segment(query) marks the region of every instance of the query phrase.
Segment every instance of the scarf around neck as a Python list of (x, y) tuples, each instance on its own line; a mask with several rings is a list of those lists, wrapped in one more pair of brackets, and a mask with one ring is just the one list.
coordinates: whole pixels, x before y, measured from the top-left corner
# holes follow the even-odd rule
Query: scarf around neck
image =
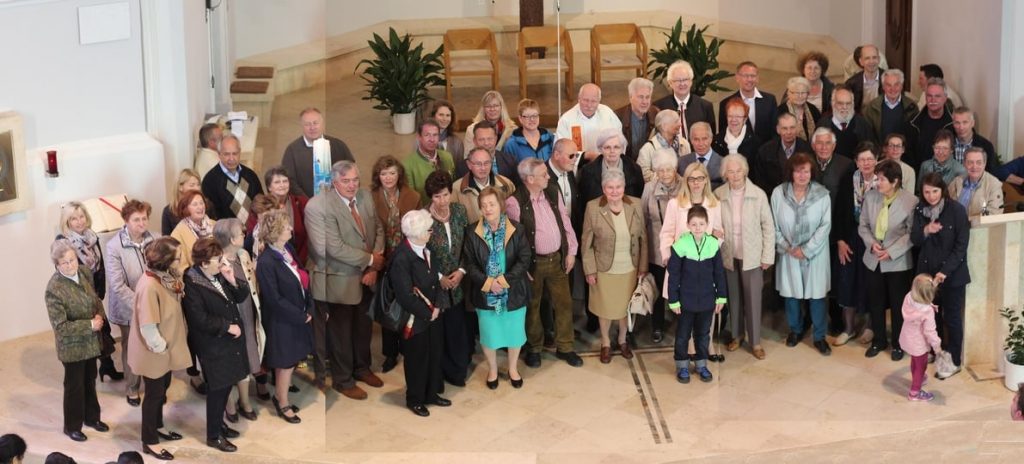
[(100, 257), (98, 251), (98, 237), (95, 232), (87, 228), (80, 234), (72, 230), (68, 230), (66, 237), (75, 249), (78, 259), (82, 262), (84, 266), (92, 271), (97, 271), (100, 263)]
[[(484, 239), (490, 250), (486, 269), (488, 278), (495, 278), (504, 275), (506, 266), (505, 253), (505, 246), (506, 224), (505, 216), (503, 213), (499, 218), (499, 224), (497, 230), (492, 230), (488, 222), (483, 219), (484, 231)], [(488, 306), (493, 307), (498, 315), (508, 310), (507, 306), (509, 297), (508, 289), (504, 289), (501, 293), (496, 295), (487, 290), (487, 302)]]

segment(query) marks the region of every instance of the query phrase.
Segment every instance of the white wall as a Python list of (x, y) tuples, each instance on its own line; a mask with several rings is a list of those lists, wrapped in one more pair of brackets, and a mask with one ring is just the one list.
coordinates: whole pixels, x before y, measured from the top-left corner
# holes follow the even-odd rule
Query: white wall
[(1024, 73), (1024, 39), (1024, 30), (1017, 26), (1024, 24), (1024, 5), (1018, 2), (1006, 0), (1003, 7), (1001, 66), (999, 74), (1002, 78), (1000, 89), (999, 127), (997, 129), (998, 137), (996, 148), (1005, 161), (1024, 155), (1024, 133), (1018, 121), (1024, 122), (1024, 83), (1020, 78)]
[(376, 23), (383, 19), (374, 20), (367, 16), (368, 12), (384, 11), (383, 9), (369, 8), (361, 5), (353, 7), (354, 0), (225, 0), (235, 35), (233, 58), (242, 58), (276, 49), (287, 47), (324, 38), (328, 19), (325, 14), (329, 2), (332, 10), (339, 9), (339, 20), (346, 24), (361, 24), (365, 21), (369, 21), (365, 25)]
[(20, 112), (25, 122), (25, 147), (35, 147), (83, 139), (145, 130), (145, 116), (139, 12), (139, 0), (127, 0), (131, 9), (131, 37), (126, 40), (79, 46), (78, 7), (112, 2), (108, 0), (62, 0), (64, 1), (0, 3), (0, 62), (4, 63), (0, 78), (0, 105)]

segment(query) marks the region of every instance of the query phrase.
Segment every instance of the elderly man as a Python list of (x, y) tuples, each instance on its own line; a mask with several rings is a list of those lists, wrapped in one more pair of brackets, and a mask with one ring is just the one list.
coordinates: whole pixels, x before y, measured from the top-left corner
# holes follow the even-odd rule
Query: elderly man
[(941, 129), (935, 135), (932, 146), (932, 157), (922, 163), (918, 172), (918, 181), (919, 185), (926, 174), (934, 172), (940, 174), (947, 186), (953, 182), (956, 177), (966, 175), (966, 170), (963, 165), (952, 157), (953, 143), (954, 136), (949, 130)]
[(777, 137), (761, 145), (756, 156), (751, 163), (750, 175), (752, 182), (767, 193), (773, 191), (776, 187), (784, 182), (784, 168), (786, 161), (796, 152), (808, 154), (811, 152), (811, 146), (805, 141), (797, 137), (797, 118), (788, 112), (779, 116), (776, 126)]
[(649, 140), (651, 134), (655, 127), (654, 122), (658, 112), (658, 108), (651, 105), (651, 99), (654, 84), (650, 80), (640, 77), (631, 80), (628, 86), (629, 104), (620, 108), (615, 111), (616, 115), (621, 120), (623, 134), (626, 138), (628, 147), (626, 155), (634, 161), (637, 161), (640, 147)]
[(506, 204), (508, 217), (522, 225), (532, 249), (534, 258), (530, 270), (532, 291), (526, 318), (527, 346), (526, 365), (533, 368), (540, 367), (545, 332), (541, 319), (541, 297), (547, 295), (553, 313), (556, 356), (574, 367), (582, 367), (583, 361), (574, 350), (573, 309), (568, 276), (573, 270), (578, 249), (578, 242), (569, 216), (557, 187), (549, 183), (550, 175), (543, 161), (534, 158), (521, 161), (518, 170), (524, 187), (508, 198)]
[(908, 154), (913, 155), (906, 162), (916, 169), (926, 160), (930, 158), (932, 154), (931, 150), (937, 132), (943, 129), (952, 130), (952, 119), (951, 112), (946, 108), (947, 98), (945, 83), (941, 79), (931, 78), (925, 87), (926, 101), (926, 106), (922, 108), (917, 117), (911, 120), (905, 133), (908, 139)]
[(898, 133), (890, 133), (883, 142), (882, 149), (883, 159), (891, 160), (896, 162), (901, 166), (902, 182), (902, 188), (911, 193), (915, 192), (916, 182), (917, 177), (914, 168), (901, 160), (906, 148), (906, 138), (902, 135)]
[(512, 180), (502, 175), (494, 173), (492, 169), (493, 161), (491, 153), (483, 146), (478, 145), (468, 152), (466, 163), (469, 171), (462, 177), (453, 182), (451, 202), (459, 203), (466, 207), (469, 224), (474, 224), (479, 221), (481, 216), (478, 204), (479, 193), (486, 187), (493, 186), (501, 191), (507, 197), (513, 194), (516, 188)]
[(969, 147), (965, 153), (965, 168), (968, 173), (964, 176), (958, 176), (949, 186), (950, 196), (966, 208), (969, 216), (1002, 214), (1004, 209), (1004, 202), (1002, 184), (995, 176), (986, 171), (986, 161), (987, 155), (983, 149), (978, 147)]
[(244, 223), (248, 218), (251, 203), (255, 196), (263, 193), (260, 178), (254, 171), (240, 163), (240, 143), (237, 137), (229, 134), (223, 137), (218, 155), (219, 163), (204, 176), (201, 185), (202, 194), (207, 197), (213, 209), (208, 212), (211, 218), (216, 219), (237, 218)]
[(981, 148), (986, 155), (986, 171), (993, 174), (997, 171), (998, 157), (991, 142), (977, 133), (975, 129), (975, 117), (973, 111), (967, 107), (961, 106), (952, 111), (953, 130), (955, 135), (953, 157), (966, 166), (965, 157), (966, 150), (973, 147)]
[[(926, 94), (925, 90), (929, 79), (934, 78), (944, 79), (944, 73), (942, 69), (939, 65), (932, 63), (921, 65), (919, 69), (918, 84), (922, 91), (917, 103), (919, 108), (924, 108), (926, 105)], [(947, 109), (951, 111), (955, 108), (966, 105), (962, 98), (952, 87), (947, 84), (946, 88), (947, 98)]]
[(849, 78), (844, 84), (854, 92), (854, 111), (859, 113), (863, 105), (877, 98), (880, 93), (880, 73), (885, 70), (880, 68), (880, 56), (878, 48), (873, 44), (862, 45), (858, 63), (863, 69)]
[(333, 379), (332, 388), (347, 397), (358, 400), (367, 399), (367, 393), (355, 384), (358, 380), (372, 387), (381, 387), (384, 383), (370, 371), (372, 323), (366, 313), (371, 291), (385, 262), (383, 255), (384, 243), (383, 223), (376, 217), (371, 192), (360, 188), (360, 175), (358, 167), (352, 161), (340, 161), (332, 166), (330, 173), (332, 189), (318, 194), (308, 201), (305, 211), (305, 224), (309, 239), (309, 253), (313, 264), (311, 288), (317, 314), (313, 317), (315, 360), (314, 368), (318, 384), (323, 385), (326, 359), (330, 358), (330, 369)]
[(715, 152), (711, 147), (713, 137), (710, 125), (704, 122), (700, 122), (693, 124), (690, 131), (693, 152), (683, 156), (679, 160), (678, 167), (678, 171), (680, 175), (684, 174), (687, 167), (691, 164), (695, 162), (702, 164), (708, 172), (710, 177), (711, 189), (716, 189), (724, 183), (721, 174), (721, 165), (723, 156)]
[(426, 119), (419, 124), (417, 135), (417, 145), (414, 153), (407, 155), (403, 161), (403, 165), (408, 185), (419, 193), (421, 206), (426, 206), (430, 201), (424, 190), (426, 178), (433, 172), (437, 170), (443, 170), (453, 175), (455, 171), (454, 161), (451, 154), (444, 150), (439, 148), (439, 136), (440, 130), (439, 125), (434, 119)]
[(911, 96), (903, 91), (904, 75), (900, 69), (889, 69), (882, 73), (882, 84), (883, 94), (865, 105), (862, 113), (877, 136), (879, 141), (884, 141), (890, 133), (904, 131), (909, 122), (915, 118), (919, 111), (917, 104), (913, 101)]
[(666, 84), (673, 93), (655, 102), (655, 106), (662, 110), (672, 110), (679, 111), (682, 124), (681, 132), (685, 139), (689, 139), (689, 130), (693, 124), (702, 121), (706, 122), (711, 126), (712, 132), (716, 133), (716, 122), (712, 104), (700, 97), (691, 93), (693, 81), (693, 69), (688, 62), (680, 60), (669, 66), (666, 75)]
[(300, 122), (302, 126), (302, 135), (287, 146), (282, 156), (280, 164), (290, 176), (292, 193), (300, 193), (311, 198), (321, 191), (330, 189), (330, 169), (333, 164), (343, 160), (354, 161), (353, 155), (345, 143), (339, 139), (324, 134), (324, 118), (320, 110), (314, 107), (307, 107), (300, 112)]
[(206, 123), (201, 128), (199, 132), (199, 145), (195, 156), (194, 165), (195, 171), (202, 177), (218, 164), (218, 148), (223, 136), (223, 131), (220, 125), (213, 123)]
[[(578, 103), (559, 117), (556, 133), (556, 139), (568, 138), (574, 141), (577, 147), (582, 150), (586, 161), (594, 160), (600, 154), (596, 143), (598, 133), (605, 129), (612, 128), (621, 130), (622, 124), (614, 111), (607, 106), (600, 103), (602, 96), (600, 87), (591, 83), (587, 83), (580, 88), (578, 96)], [(577, 160), (576, 165), (580, 165), (580, 160)]]
[(832, 109), (831, 113), (823, 115), (817, 123), (817, 127), (823, 127), (832, 131), (836, 139), (835, 152), (852, 160), (855, 155), (856, 148), (861, 142), (868, 141), (874, 142), (877, 138), (869, 122), (862, 116), (854, 111), (854, 93), (844, 85), (837, 85), (833, 91), (831, 98)]
[(761, 140), (768, 140), (772, 138), (778, 110), (778, 104), (774, 95), (767, 92), (760, 91), (757, 86), (759, 82), (758, 66), (753, 61), (744, 61), (737, 66), (735, 76), (739, 90), (735, 93), (724, 98), (720, 101), (718, 111), (718, 126), (723, 128), (727, 126), (725, 106), (729, 99), (739, 96), (750, 109), (748, 117), (755, 134)]

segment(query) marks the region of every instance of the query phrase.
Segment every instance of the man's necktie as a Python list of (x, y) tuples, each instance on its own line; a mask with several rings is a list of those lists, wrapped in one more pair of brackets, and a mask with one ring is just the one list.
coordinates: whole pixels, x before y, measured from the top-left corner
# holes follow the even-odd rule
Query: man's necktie
[(365, 239), (366, 233), (363, 221), (359, 213), (357, 208), (355, 199), (353, 198), (349, 203), (350, 210), (359, 232)]
[(686, 106), (686, 102), (681, 102), (679, 106), (679, 114), (681, 123), (680, 134), (683, 138), (688, 140), (688, 130), (686, 118), (685, 114)]

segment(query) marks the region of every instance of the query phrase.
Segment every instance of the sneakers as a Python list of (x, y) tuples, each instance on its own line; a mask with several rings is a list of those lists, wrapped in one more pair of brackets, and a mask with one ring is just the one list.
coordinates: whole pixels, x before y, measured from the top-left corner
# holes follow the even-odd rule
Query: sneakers
[(832, 343), (833, 346), (842, 346), (849, 342), (852, 337), (848, 332), (842, 332), (836, 337)]
[(926, 391), (922, 390), (915, 394), (913, 393), (908, 394), (908, 401), (931, 401), (934, 397), (934, 395)]
[(712, 373), (708, 370), (706, 366), (701, 366), (697, 368), (697, 371), (701, 381), (706, 383), (712, 381), (713, 379)]
[(688, 384), (690, 381), (690, 377), (689, 370), (686, 366), (678, 369), (677, 374), (677, 381), (684, 384)]

